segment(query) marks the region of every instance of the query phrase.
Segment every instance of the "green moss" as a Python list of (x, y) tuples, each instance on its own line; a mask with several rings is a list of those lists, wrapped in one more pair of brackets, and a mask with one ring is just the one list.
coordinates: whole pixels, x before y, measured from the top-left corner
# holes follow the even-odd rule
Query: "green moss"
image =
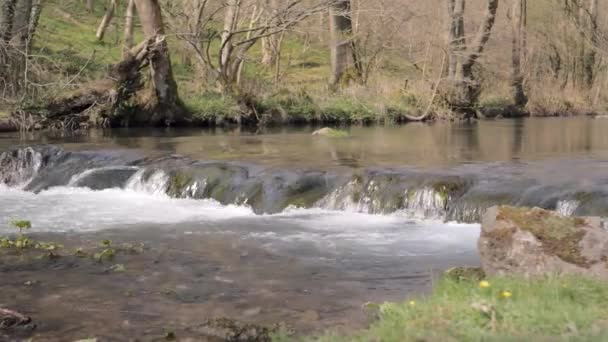
[(319, 116), (319, 109), (310, 96), (304, 91), (293, 93), (286, 90), (282, 90), (269, 96), (264, 97), (258, 104), (258, 112), (268, 115), (278, 115), (282, 116), (281, 121), (294, 123), (297, 122), (310, 122), (318, 120)]
[(586, 232), (580, 228), (586, 223), (583, 219), (579, 218), (565, 217), (546, 210), (535, 208), (518, 208), (505, 206), (500, 208), (497, 219), (502, 220), (507, 220), (513, 222), (516, 227), (531, 233), (541, 242), (545, 251), (550, 254), (554, 255), (567, 262), (582, 266), (589, 266), (585, 257), (581, 255), (580, 241), (584, 236)]
[(169, 196), (174, 197), (180, 197), (184, 196), (184, 192), (188, 186), (192, 184), (193, 179), (192, 175), (179, 172), (175, 172), (170, 178), (169, 184), (166, 192)]
[(343, 97), (334, 97), (327, 103), (321, 105), (321, 111), (324, 121), (329, 122), (365, 123), (369, 123), (378, 121), (379, 117), (374, 111), (373, 109), (360, 102), (356, 101), (357, 100)]
[(197, 96), (185, 97), (184, 101), (187, 108), (192, 114), (194, 119), (201, 122), (220, 122), (238, 117), (240, 110), (238, 103), (233, 97), (228, 96), (224, 96), (218, 93), (210, 92), (206, 92)]
[(447, 270), (444, 274), (444, 276), (452, 280), (457, 282), (466, 281), (478, 281), (482, 280), (486, 277), (485, 273), (481, 267), (455, 267)]

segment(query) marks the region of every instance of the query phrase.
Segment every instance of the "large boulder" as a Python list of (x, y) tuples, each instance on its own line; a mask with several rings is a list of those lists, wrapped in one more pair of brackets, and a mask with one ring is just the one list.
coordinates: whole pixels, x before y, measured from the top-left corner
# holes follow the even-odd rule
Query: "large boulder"
[(483, 269), (489, 275), (516, 274), (526, 276), (536, 276), (548, 274), (584, 274), (608, 280), (608, 232), (603, 228), (601, 219), (597, 217), (567, 217), (554, 212), (536, 208), (518, 208), (506, 206), (496, 206), (487, 210), (482, 221), (482, 229), (478, 244)]

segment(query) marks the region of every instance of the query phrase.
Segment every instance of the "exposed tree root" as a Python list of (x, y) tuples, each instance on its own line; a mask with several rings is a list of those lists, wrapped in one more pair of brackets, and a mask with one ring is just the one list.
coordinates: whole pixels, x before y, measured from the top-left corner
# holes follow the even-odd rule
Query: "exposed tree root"
[[(175, 110), (175, 108), (164, 108), (168, 105), (159, 106), (149, 105), (156, 103), (147, 96), (134, 96), (144, 89), (142, 71), (158, 53), (168, 53), (162, 46), (165, 36), (155, 36), (145, 40), (129, 51), (121, 62), (110, 66), (104, 79), (84, 84), (79, 90), (60, 98), (51, 101), (40, 107), (35, 107), (24, 108), (11, 114), (11, 121), (22, 130), (28, 130), (36, 128), (53, 128), (74, 130), (92, 125), (100, 126), (138, 124), (144, 124), (159, 112), (167, 110)], [(129, 118), (126, 114), (125, 106), (138, 108), (138, 118)], [(137, 101), (145, 98), (145, 102)], [(133, 99), (135, 103), (128, 103)]]

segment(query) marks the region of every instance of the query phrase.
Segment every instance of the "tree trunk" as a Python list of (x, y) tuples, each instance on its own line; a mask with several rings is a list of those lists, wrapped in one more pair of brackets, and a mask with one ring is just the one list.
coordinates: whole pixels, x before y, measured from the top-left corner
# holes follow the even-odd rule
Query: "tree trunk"
[(0, 17), (0, 48), (6, 49), (7, 45), (11, 39), (14, 20), (16, 6), (17, 0), (0, 0), (0, 10), (1, 8)]
[(462, 64), (461, 58), (464, 58), (466, 47), (466, 39), (464, 29), (464, 20), (465, 0), (447, 0), (448, 9), (447, 10), (448, 16), (447, 20), (448, 26), (447, 32), (448, 32), (447, 40), (448, 46), (448, 77), (455, 78), (459, 68)]
[(14, 95), (18, 94), (25, 87), (24, 80), (25, 78), (23, 74), (25, 72), (27, 57), (29, 55), (29, 51), (27, 51), (29, 36), (28, 38), (30, 20), (32, 8), (32, 0), (18, 0), (16, 4), (12, 30), (12, 37), (10, 43), (10, 75)]
[(523, 83), (523, 77), (521, 67), (522, 60), (525, 52), (526, 46), (525, 32), (526, 28), (526, 20), (527, 0), (512, 0), (513, 2), (510, 14), (512, 27), (512, 62), (511, 79), (512, 95), (515, 106), (522, 109), (526, 105), (528, 100), (525, 94)]
[(13, 87), (9, 72), (10, 72), (10, 54), (9, 43), (11, 38), (15, 13), (16, 0), (0, 0), (0, 79), (0, 98), (7, 91), (12, 91)]
[(589, 0), (589, 6), (586, 15), (585, 26), (584, 28), (587, 42), (589, 46), (587, 48), (584, 55), (583, 65), (584, 83), (587, 88), (591, 88), (594, 82), (595, 64), (596, 60), (597, 38), (598, 22), (597, 24), (598, 12), (598, 0)]
[(135, 5), (134, 0), (129, 0), (126, 11), (125, 16), (124, 38), (123, 47), (123, 58), (130, 51), (133, 46), (134, 17)]
[(467, 47), (464, 29), (464, 18), (465, 0), (447, 0), (448, 28), (448, 55), (449, 59), (448, 68), (448, 79), (450, 86), (446, 95), (446, 99), (453, 110), (457, 112), (464, 113), (466, 118), (474, 113), (474, 108), (479, 96), (480, 86), (473, 74), (473, 67), (483, 52), (486, 44), (490, 37), (492, 29), (494, 25), (498, 6), (498, 0), (486, 0), (486, 6), (481, 24), (478, 31), (473, 40), (468, 52)]
[[(274, 34), (269, 36), (262, 39), (262, 63), (266, 66), (270, 67), (274, 66), (277, 58), (279, 46), (279, 34)], [(277, 0), (265, 0), (266, 9), (265, 9), (268, 17), (267, 20), (271, 20), (273, 16), (275, 16), (277, 12), (279, 4)]]
[(237, 28), (241, 2), (240, 0), (226, 0), (226, 10), (224, 20), (224, 27), (221, 36), (220, 60), (218, 74), (218, 85), (222, 93), (227, 93), (231, 91), (231, 86), (236, 80), (236, 72), (232, 72), (232, 67), (230, 66), (234, 63), (231, 59), (234, 48), (232, 41), (234, 32)]
[(15, 11), (12, 29), (12, 35), (11, 42), (12, 46), (21, 50), (24, 50), (24, 46), (28, 38), (28, 31), (30, 20), (33, 2), (32, 0), (17, 0), (15, 7)]
[(353, 36), (351, 0), (340, 0), (334, 2), (330, 8), (330, 31), (331, 45), (330, 49), (331, 59), (331, 73), (330, 84), (335, 86), (341, 83), (350, 81), (352, 79), (344, 79), (347, 74), (353, 79), (359, 81), (362, 76), (362, 68), (357, 53), (355, 40)]
[(156, 101), (149, 104), (147, 109), (150, 110), (152, 115), (150, 119), (152, 124), (162, 124), (169, 125), (177, 121), (183, 120), (184, 109), (178, 95), (177, 83), (176, 83), (173, 75), (168, 45), (164, 37), (164, 27), (162, 16), (161, 9), (157, 0), (135, 0), (136, 7), (145, 36), (148, 39), (157, 36), (161, 36), (157, 41), (157, 52), (150, 59), (150, 64), (152, 79), (152, 83)]
[(87, 11), (92, 12), (94, 11), (94, 0), (86, 0), (86, 5)]
[(104, 37), (106, 31), (114, 15), (117, 5), (117, 0), (111, 0), (110, 6), (107, 9), (97, 30), (96, 35), (97, 40), (102, 41)]
[(42, 10), (42, 0), (34, 0), (33, 2), (28, 29), (28, 39), (26, 43), (26, 51), (31, 51), (31, 45), (35, 36), (37, 29), (40, 17)]

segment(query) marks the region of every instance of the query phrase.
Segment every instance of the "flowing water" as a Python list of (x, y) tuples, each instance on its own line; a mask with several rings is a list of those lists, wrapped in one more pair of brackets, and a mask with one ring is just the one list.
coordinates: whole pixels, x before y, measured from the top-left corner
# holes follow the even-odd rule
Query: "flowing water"
[[(408, 125), (401, 127), (352, 127), (348, 138), (312, 137), (312, 128), (270, 130), (259, 132), (185, 130), (111, 130), (64, 136), (48, 133), (0, 135), (0, 190), (0, 236), (11, 233), (10, 220), (25, 219), (32, 221), (34, 238), (61, 242), (67, 248), (94, 248), (103, 239), (145, 246), (145, 250), (132, 256), (118, 255), (118, 261), (128, 270), (119, 274), (108, 270), (109, 266), (71, 257), (45, 262), (24, 261), (15, 256), (0, 261), (0, 306), (16, 307), (41, 321), (37, 333), (48, 339), (65, 336), (85, 338), (86, 333), (118, 340), (127, 336), (159, 336), (169, 326), (183, 335), (197, 337), (192, 324), (208, 317), (226, 316), (265, 324), (285, 322), (301, 333), (333, 326), (360, 326), (368, 320), (360, 305), (368, 301), (401, 300), (428, 291), (436, 273), (450, 267), (479, 264), (476, 247), (480, 218), (485, 208), (497, 204), (537, 206), (560, 211), (564, 215), (608, 215), (608, 119), (575, 118), (489, 121), (467, 124)], [(108, 325), (117, 327), (112, 331), (103, 328)]]

